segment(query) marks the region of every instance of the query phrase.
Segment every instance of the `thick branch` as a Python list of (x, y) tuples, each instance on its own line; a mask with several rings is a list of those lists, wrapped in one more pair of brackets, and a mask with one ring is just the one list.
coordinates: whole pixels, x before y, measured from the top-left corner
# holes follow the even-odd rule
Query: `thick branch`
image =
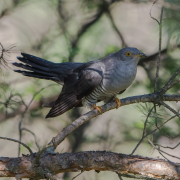
[(103, 151), (93, 151), (89, 152), (67, 153), (62, 154), (58, 154), (53, 155), (51, 154), (47, 154), (40, 159), (40, 164), (34, 164), (36, 156), (35, 154), (28, 156), (24, 156), (19, 158), (15, 158), (1, 157), (0, 160), (0, 177), (5, 177), (28, 178), (47, 178), (47, 173), (56, 174), (63, 172), (67, 172), (86, 171), (94, 170), (101, 171), (111, 171), (115, 172), (119, 174), (128, 174), (130, 173), (138, 175), (142, 175), (148, 177), (160, 179), (180, 180), (180, 164), (168, 162), (164, 160), (148, 158), (143, 157), (139, 156), (134, 156)]

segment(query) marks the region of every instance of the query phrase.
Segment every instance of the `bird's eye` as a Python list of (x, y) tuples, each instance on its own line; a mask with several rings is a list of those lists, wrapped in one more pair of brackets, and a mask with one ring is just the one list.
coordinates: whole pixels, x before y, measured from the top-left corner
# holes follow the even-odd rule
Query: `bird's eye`
[(128, 57), (132, 55), (131, 52), (126, 52), (126, 56)]

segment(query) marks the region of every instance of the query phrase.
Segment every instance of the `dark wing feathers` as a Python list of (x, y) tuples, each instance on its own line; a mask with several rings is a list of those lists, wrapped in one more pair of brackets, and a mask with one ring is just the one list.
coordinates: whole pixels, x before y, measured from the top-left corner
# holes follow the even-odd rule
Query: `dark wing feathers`
[(52, 108), (46, 117), (46, 118), (58, 116), (71, 109), (74, 107), (79, 106), (81, 106), (81, 102), (83, 97), (88, 95), (101, 83), (102, 79), (102, 73), (101, 68), (98, 67), (100, 66), (96, 66), (93, 68), (87, 68), (79, 70), (80, 71), (76, 73), (68, 74), (67, 76), (64, 80), (64, 85), (62, 91), (60, 95), (56, 101)]
[(84, 97), (85, 96), (89, 95), (101, 82), (103, 77), (103, 73), (101, 67), (98, 63), (96, 65), (95, 63), (93, 68), (89, 68), (89, 67), (84, 70), (81, 70), (79, 79), (78, 80), (75, 84), (74, 87), (75, 87), (75, 91), (77, 95), (77, 99), (80, 99)]
[(81, 100), (77, 100), (76, 94), (73, 91), (72, 93), (68, 93), (60, 94), (60, 96), (58, 98), (55, 102), (52, 108), (47, 115), (46, 118), (55, 117), (60, 115), (76, 106), (76, 105), (80, 103)]

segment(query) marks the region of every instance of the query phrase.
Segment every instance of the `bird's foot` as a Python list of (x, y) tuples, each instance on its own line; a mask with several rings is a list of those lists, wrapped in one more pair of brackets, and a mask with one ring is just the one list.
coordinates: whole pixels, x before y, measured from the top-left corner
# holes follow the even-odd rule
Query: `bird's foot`
[(117, 104), (116, 110), (117, 109), (121, 106), (121, 101), (117, 98), (115, 98), (115, 100)]
[(97, 109), (99, 112), (100, 113), (102, 114), (101, 109), (102, 111), (102, 107), (100, 106), (96, 106), (94, 103), (93, 108), (93, 109)]

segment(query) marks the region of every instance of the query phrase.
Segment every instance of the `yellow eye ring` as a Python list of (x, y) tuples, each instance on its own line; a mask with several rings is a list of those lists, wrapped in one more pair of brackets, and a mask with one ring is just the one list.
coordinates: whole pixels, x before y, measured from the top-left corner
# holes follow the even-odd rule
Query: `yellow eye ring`
[(126, 56), (128, 57), (132, 55), (131, 52), (126, 52)]

